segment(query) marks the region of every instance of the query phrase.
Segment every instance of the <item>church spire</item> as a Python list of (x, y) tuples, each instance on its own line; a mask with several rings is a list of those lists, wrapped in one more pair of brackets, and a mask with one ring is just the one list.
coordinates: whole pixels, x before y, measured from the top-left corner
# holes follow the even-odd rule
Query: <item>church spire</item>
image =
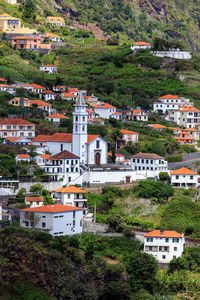
[(85, 100), (84, 99), (83, 94), (81, 91), (78, 96), (78, 98), (76, 104), (73, 106), (86, 106)]

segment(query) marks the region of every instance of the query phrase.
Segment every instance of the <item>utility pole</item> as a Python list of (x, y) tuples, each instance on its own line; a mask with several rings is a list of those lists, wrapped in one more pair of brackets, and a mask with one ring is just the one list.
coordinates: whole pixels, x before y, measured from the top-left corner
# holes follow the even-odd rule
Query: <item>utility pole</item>
[(94, 211), (94, 223), (96, 223), (96, 204), (95, 202)]

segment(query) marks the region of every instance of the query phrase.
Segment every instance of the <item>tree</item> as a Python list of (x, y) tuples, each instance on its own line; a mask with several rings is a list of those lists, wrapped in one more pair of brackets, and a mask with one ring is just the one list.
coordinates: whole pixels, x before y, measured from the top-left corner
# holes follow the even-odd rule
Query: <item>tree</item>
[(34, 194), (39, 194), (40, 195), (42, 191), (43, 186), (39, 184), (35, 184), (31, 186), (30, 191), (31, 192)]
[(131, 299), (131, 293), (130, 286), (128, 283), (122, 282), (110, 281), (106, 286), (100, 293), (99, 300), (109, 300), (113, 299), (118, 300), (127, 300)]
[(136, 251), (129, 256), (126, 263), (126, 268), (128, 273), (131, 277), (131, 286), (133, 291), (135, 291), (139, 290), (143, 288), (147, 290), (153, 291), (156, 285), (156, 274), (158, 270), (158, 264), (156, 260), (153, 256), (143, 252), (137, 251)]
[(21, 188), (18, 192), (16, 196), (16, 201), (22, 203), (26, 200), (25, 199), (26, 189), (25, 188)]
[(187, 260), (181, 257), (177, 257), (179, 258), (175, 258), (170, 261), (168, 269), (168, 272), (171, 273), (175, 271), (184, 270), (182, 269), (188, 270), (189, 268), (189, 263), (186, 261)]
[(169, 174), (166, 172), (160, 172), (159, 175), (159, 179), (162, 181), (168, 181), (170, 177), (169, 178)]
[(43, 200), (44, 205), (54, 204), (53, 198), (51, 196), (48, 190), (42, 190)]
[(35, 2), (32, 0), (26, 0), (25, 4), (23, 4), (23, 10), (22, 19), (25, 21), (29, 20), (30, 23), (30, 21), (33, 22), (35, 20), (36, 16), (36, 11)]
[(111, 159), (112, 163), (115, 163), (116, 159), (115, 151), (116, 150), (112, 149), (112, 154)]

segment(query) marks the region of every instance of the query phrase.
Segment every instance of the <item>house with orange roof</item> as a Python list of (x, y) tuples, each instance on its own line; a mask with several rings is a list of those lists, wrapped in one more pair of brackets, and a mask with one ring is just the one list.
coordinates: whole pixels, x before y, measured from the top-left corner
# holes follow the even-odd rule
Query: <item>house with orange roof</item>
[(94, 107), (100, 104), (100, 100), (99, 102), (98, 97), (94, 96), (94, 94), (92, 94), (88, 96), (86, 94), (84, 97), (85, 103), (91, 106), (92, 107)]
[(179, 144), (184, 145), (189, 145), (193, 146), (197, 145), (199, 138), (199, 131), (195, 128), (187, 128), (178, 132), (175, 136), (175, 138)]
[(62, 26), (65, 26), (65, 22), (63, 17), (59, 17), (49, 16), (46, 18), (46, 23), (47, 25), (50, 24), (53, 26), (60, 26), (58, 27)]
[(6, 92), (11, 94), (14, 95), (16, 91), (16, 87), (15, 86), (1, 83), (0, 86), (0, 92)]
[(43, 197), (41, 196), (28, 196), (26, 197), (25, 198), (25, 204), (31, 207), (32, 208), (44, 205), (43, 201)]
[(94, 107), (94, 109), (95, 113), (101, 118), (106, 119), (112, 118), (111, 117), (116, 111), (116, 107), (113, 106), (107, 103), (102, 103)]
[(51, 48), (51, 44), (49, 43), (47, 44), (42, 42), (41, 37), (39, 36), (33, 35), (35, 36), (16, 36), (12, 37), (12, 46), (13, 46), (17, 49), (25, 49), (31, 51), (43, 52), (43, 53), (47, 54), (50, 52)]
[(52, 64), (46, 64), (48, 65), (44, 65), (39, 68), (40, 70), (41, 71), (42, 71), (49, 74), (58, 73), (57, 66)]
[(168, 94), (161, 97), (153, 103), (153, 111), (155, 112), (162, 111), (164, 114), (169, 111), (173, 111), (179, 108), (180, 106), (185, 105), (193, 105), (193, 104), (190, 100), (183, 97), (180, 97), (177, 95)]
[(60, 36), (50, 32), (46, 33), (45, 33), (41, 35), (41, 38), (44, 40), (48, 39), (53, 42), (59, 42), (60, 40)]
[(196, 108), (192, 105), (182, 105), (177, 109), (173, 111), (169, 111), (167, 117), (166, 115), (166, 120), (169, 121), (175, 122), (178, 126), (181, 126), (187, 128), (194, 128), (198, 122), (199, 124), (200, 122), (200, 110)]
[[(80, 93), (80, 90), (77, 89), (77, 88), (70, 88), (69, 86), (68, 91), (66, 92), (74, 94), (75, 96), (79, 96)], [(83, 94), (83, 93), (82, 93)], [(84, 96), (84, 95), (83, 95)]]
[(15, 159), (17, 163), (20, 162), (24, 161), (25, 162), (30, 162), (30, 155), (28, 154), (17, 154)]
[(9, 106), (10, 105), (12, 105), (18, 107), (30, 107), (30, 99), (22, 97), (15, 97), (13, 98), (8, 101)]
[(1, 138), (16, 137), (20, 137), (34, 138), (35, 136), (35, 124), (26, 120), (20, 119), (3, 119), (5, 120), (0, 120), (0, 136)]
[(56, 110), (52, 108), (52, 104), (51, 104), (39, 99), (35, 99), (37, 100), (31, 100), (30, 103), (30, 107), (36, 107), (40, 110), (41, 110), (49, 115), (55, 112)]
[(5, 138), (5, 141), (10, 144), (11, 143), (17, 145), (30, 145), (31, 141), (31, 138), (23, 137), (17, 137), (9, 136)]
[(165, 126), (158, 124), (148, 124), (147, 126), (151, 128), (152, 129), (159, 131), (163, 131), (167, 128)]
[(184, 250), (185, 242), (184, 235), (176, 232), (177, 231), (170, 231), (164, 230), (160, 229), (162, 230), (155, 230), (144, 234), (144, 252), (154, 256), (159, 263), (164, 263), (168, 264), (172, 259), (176, 258), (181, 257), (182, 254)]
[(61, 95), (60, 95), (63, 100), (70, 101), (71, 102), (72, 101), (76, 101), (78, 97), (78, 96), (73, 93), (67, 92), (63, 92), (65, 93), (61, 93)]
[(119, 149), (124, 145), (130, 142), (133, 144), (137, 143), (139, 139), (139, 134), (136, 132), (124, 129), (122, 129), (121, 131), (120, 129), (120, 133), (122, 137), (122, 138), (117, 141), (117, 149)]
[(42, 91), (39, 95), (40, 99), (45, 99), (43, 100), (48, 101), (55, 100), (55, 99), (57, 95), (57, 94), (50, 90), (46, 90)]
[(148, 121), (148, 113), (141, 109), (132, 109), (128, 111), (125, 114), (125, 119), (128, 121), (133, 121), (131, 122), (138, 121)]
[(58, 189), (51, 192), (51, 195), (53, 199), (56, 203), (59, 203), (64, 205), (68, 205), (72, 206), (77, 207), (87, 208), (87, 197), (86, 199), (87, 192), (84, 190), (74, 186), (70, 186), (66, 187), (63, 187)]
[(132, 51), (135, 52), (138, 50), (139, 50), (143, 49), (141, 50), (150, 49), (151, 47), (151, 45), (149, 43), (140, 41), (138, 42), (136, 42), (132, 43), (131, 48)]
[[(96, 118), (93, 117), (93, 118), (88, 119), (88, 123), (92, 125), (94, 125), (101, 126), (105, 124), (105, 123), (104, 119)], [(91, 114), (92, 113), (88, 113), (88, 118)]]
[(123, 116), (123, 113), (118, 111), (115, 112), (109, 117), (117, 120), (122, 120)]
[(193, 187), (197, 187), (198, 183), (198, 177), (199, 177), (198, 173), (190, 169), (183, 167), (178, 169), (177, 169), (170, 172), (171, 185), (178, 188)]
[(41, 230), (49, 233), (54, 236), (60, 236), (67, 235), (71, 236), (75, 234), (81, 234), (83, 230), (83, 221), (84, 213), (85, 209), (83, 208), (76, 207), (59, 204), (50, 204), (52, 205), (39, 206), (35, 207), (27, 208), (20, 210), (20, 226), (25, 228)]
[(50, 115), (45, 118), (46, 119), (50, 121), (51, 121), (56, 124), (60, 124), (61, 120), (67, 119), (70, 118), (64, 115), (59, 113), (55, 113), (55, 114)]
[[(117, 163), (121, 163), (125, 161), (125, 158), (123, 154), (121, 154), (115, 153), (115, 162)], [(108, 157), (111, 161), (112, 153), (111, 152), (108, 152)]]

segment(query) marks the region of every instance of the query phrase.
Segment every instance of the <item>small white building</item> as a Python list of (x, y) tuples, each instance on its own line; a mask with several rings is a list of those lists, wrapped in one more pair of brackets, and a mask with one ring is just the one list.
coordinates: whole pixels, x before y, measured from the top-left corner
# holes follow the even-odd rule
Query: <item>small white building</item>
[(17, 154), (15, 159), (17, 163), (20, 162), (24, 161), (29, 162), (30, 162), (30, 155), (28, 154)]
[(154, 231), (144, 234), (144, 252), (145, 252), (154, 256), (159, 263), (168, 263), (174, 258), (180, 257), (182, 254), (184, 250), (185, 241), (184, 236), (183, 234), (180, 234), (174, 231), (158, 230), (154, 230)]
[(58, 204), (52, 204), (54, 205), (49, 205), (30, 208), (22, 209), (20, 212), (20, 226), (23, 227), (33, 229), (37, 229), (45, 231), (54, 236), (58, 236), (69, 235), (69, 236), (82, 233), (83, 229), (82, 225), (83, 219), (83, 215), (84, 209), (82, 208), (75, 207)]
[(181, 106), (177, 109), (173, 111), (169, 111), (167, 117), (166, 115), (166, 120), (172, 122), (174, 122), (180, 126), (188, 128), (193, 128), (197, 125), (196, 124), (200, 122), (200, 110), (191, 105), (185, 105)]
[(127, 111), (125, 115), (125, 119), (128, 121), (148, 121), (148, 113), (143, 110), (139, 109), (133, 109), (128, 111)]
[(47, 90), (43, 91), (42, 93), (40, 93), (39, 97), (40, 95), (40, 99), (42, 99), (42, 98), (46, 101), (55, 100), (56, 96), (56, 95), (53, 91), (49, 90)]
[(49, 64), (47, 65), (42, 66), (41, 65), (40, 70), (49, 74), (58, 73), (57, 67), (55, 65)]
[(175, 59), (177, 59), (190, 60), (192, 57), (189, 51), (181, 51), (181, 50), (177, 48), (177, 49), (172, 48), (167, 51), (152, 51), (151, 53), (156, 56), (159, 57), (169, 57)]
[(37, 106), (38, 109), (48, 113), (48, 115), (53, 114), (51, 113), (55, 112), (55, 109), (52, 108), (52, 104), (46, 102), (42, 100), (34, 100), (30, 101), (30, 106), (33, 107), (35, 106), (33, 105)]
[(20, 119), (3, 119), (5, 120), (0, 120), (0, 136), (1, 138), (14, 137), (21, 137), (34, 138), (35, 136), (35, 124), (32, 123), (26, 120)]
[(197, 187), (198, 183), (198, 174), (195, 172), (187, 168), (183, 167), (181, 168), (180, 168), (170, 172), (171, 185), (175, 187), (181, 187), (179, 188), (186, 187)]
[(30, 196), (29, 197), (25, 197), (25, 204), (30, 206), (31, 207), (36, 207), (44, 205), (43, 201), (43, 197), (42, 196), (38, 197)]
[(48, 119), (50, 121), (51, 121), (56, 124), (60, 124), (61, 120), (64, 119), (68, 119), (68, 117), (63, 115), (59, 113), (55, 113), (57, 114), (50, 115), (45, 118)]
[(51, 191), (51, 195), (53, 199), (56, 203), (60, 203), (66, 205), (68, 205), (76, 207), (87, 208), (87, 198), (84, 196), (88, 193), (86, 191), (81, 189), (74, 186), (71, 186), (67, 187), (63, 187), (52, 192)]
[(123, 114), (123, 113), (117, 111), (115, 112), (111, 115), (111, 118), (118, 120), (122, 120)]
[(137, 153), (136, 155), (132, 156), (131, 161), (131, 168), (136, 171), (138, 172), (141, 171), (151, 171), (150, 174), (152, 174), (152, 177), (157, 176), (158, 176), (160, 172), (167, 172), (168, 170), (168, 162), (164, 160), (164, 157), (162, 157), (154, 153)]
[(107, 103), (100, 103), (102, 104), (98, 105), (95, 107), (94, 108), (95, 113), (101, 118), (108, 119), (116, 112), (116, 107), (113, 106)]
[(0, 91), (2, 92), (6, 92), (11, 94), (14, 95), (16, 91), (16, 88), (14, 86), (6, 84), (0, 84)]
[(131, 50), (135, 52), (138, 50), (143, 49), (150, 49), (151, 47), (152, 46), (148, 43), (144, 42), (136, 42), (131, 45)]

